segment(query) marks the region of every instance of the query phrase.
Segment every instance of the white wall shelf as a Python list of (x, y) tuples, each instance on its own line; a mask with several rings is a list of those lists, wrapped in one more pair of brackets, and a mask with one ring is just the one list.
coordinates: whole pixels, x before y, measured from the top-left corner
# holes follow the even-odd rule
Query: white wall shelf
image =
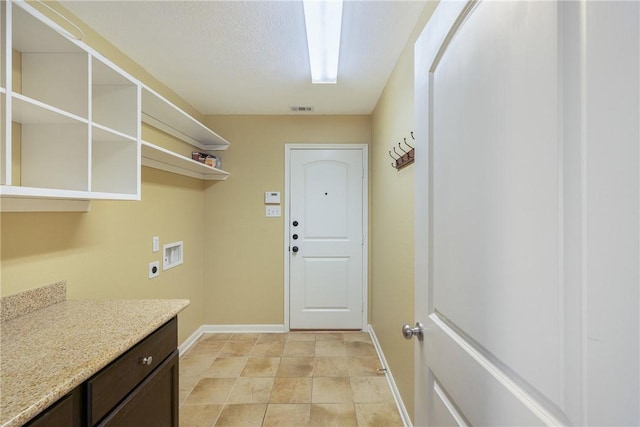
[(226, 150), (230, 143), (210, 129), (151, 89), (142, 85), (142, 120), (151, 125), (204, 151), (213, 151)]
[(14, 92), (12, 95), (12, 121), (22, 124), (67, 124), (88, 122), (86, 118), (79, 117), (67, 112), (43, 103), (39, 101)]
[(2, 212), (86, 212), (90, 211), (90, 201), (81, 199), (77, 200), (73, 199), (44, 199), (40, 198), (10, 197), (3, 197), (0, 201), (0, 207)]
[(203, 180), (225, 180), (230, 174), (225, 171), (211, 167), (202, 163), (177, 154), (148, 142), (142, 140), (142, 165), (170, 172)]

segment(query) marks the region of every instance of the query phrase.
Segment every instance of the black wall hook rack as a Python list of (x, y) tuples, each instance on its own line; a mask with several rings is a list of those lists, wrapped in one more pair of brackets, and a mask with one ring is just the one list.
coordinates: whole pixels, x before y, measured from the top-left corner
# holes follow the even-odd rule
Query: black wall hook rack
[[(413, 146), (408, 143), (406, 138), (403, 138), (404, 142), (405, 148), (403, 148), (402, 143), (398, 143), (398, 148), (400, 151), (399, 153), (394, 145), (393, 150), (394, 155), (390, 149), (389, 151), (389, 156), (394, 160), (391, 164), (394, 169), (399, 170), (410, 164), (414, 162), (415, 150)], [(413, 133), (411, 131), (411, 138), (415, 140)]]

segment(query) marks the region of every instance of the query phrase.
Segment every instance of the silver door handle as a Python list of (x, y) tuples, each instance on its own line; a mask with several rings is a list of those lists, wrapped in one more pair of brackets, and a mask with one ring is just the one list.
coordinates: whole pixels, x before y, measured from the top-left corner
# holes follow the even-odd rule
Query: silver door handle
[(417, 322), (413, 328), (408, 324), (403, 325), (402, 330), (403, 335), (405, 339), (410, 340), (412, 337), (417, 336), (418, 340), (422, 340), (424, 336), (423, 330), (423, 326), (421, 323)]

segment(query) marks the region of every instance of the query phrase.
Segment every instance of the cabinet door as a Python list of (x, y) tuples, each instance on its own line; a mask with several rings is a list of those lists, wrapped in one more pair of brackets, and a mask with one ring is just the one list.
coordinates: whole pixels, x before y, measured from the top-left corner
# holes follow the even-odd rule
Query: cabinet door
[(82, 399), (83, 394), (80, 386), (70, 394), (62, 398), (57, 402), (52, 405), (29, 423), (28, 422), (27, 427), (81, 427), (83, 418)]
[[(89, 425), (94, 425), (104, 418), (140, 384), (160, 366), (175, 350), (177, 346), (177, 321), (175, 317), (135, 346), (93, 377), (87, 381)], [(140, 363), (145, 358), (152, 359), (147, 363)]]
[(151, 374), (119, 405), (98, 425), (112, 427), (129, 427), (133, 426), (144, 427), (178, 427), (178, 351), (176, 350)]

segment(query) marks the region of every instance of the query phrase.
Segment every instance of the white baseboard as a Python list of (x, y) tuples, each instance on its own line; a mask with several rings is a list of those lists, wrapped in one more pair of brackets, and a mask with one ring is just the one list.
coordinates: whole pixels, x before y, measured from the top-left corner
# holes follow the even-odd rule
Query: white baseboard
[(406, 427), (412, 427), (411, 419), (404, 404), (394, 379), (379, 342), (376, 336), (372, 325), (368, 324), (368, 330), (374, 346), (378, 354), (382, 364), (386, 372), (386, 377), (392, 392), (396, 404), (400, 413), (403, 422)]
[(192, 334), (193, 335), (189, 336), (178, 348), (180, 357), (182, 355), (190, 348), (194, 345), (203, 333), (203, 326), (201, 326), (195, 330)]
[(203, 333), (274, 333), (282, 333), (286, 332), (284, 325), (280, 324), (264, 324), (260, 325), (202, 325)]

